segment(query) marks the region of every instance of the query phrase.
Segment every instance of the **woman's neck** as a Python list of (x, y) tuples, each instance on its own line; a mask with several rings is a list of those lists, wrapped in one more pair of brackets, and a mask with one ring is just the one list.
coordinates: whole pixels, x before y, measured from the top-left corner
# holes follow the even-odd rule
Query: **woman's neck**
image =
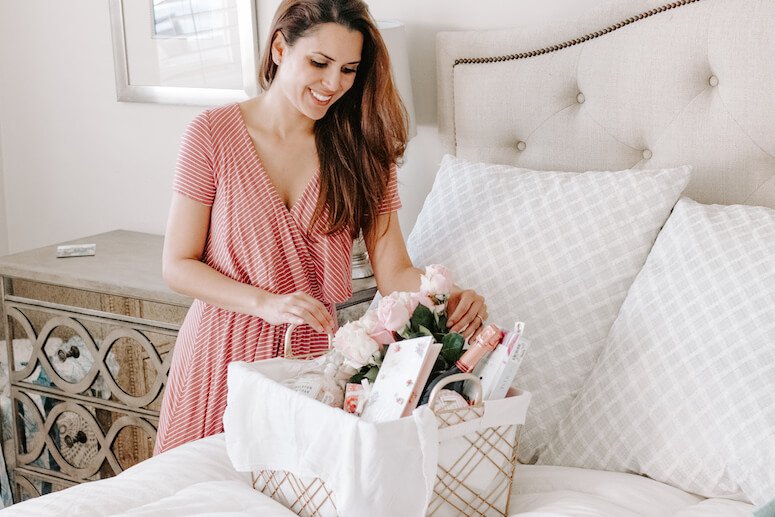
[(257, 117), (253, 122), (272, 134), (281, 140), (288, 140), (312, 135), (315, 121), (300, 113), (296, 107), (292, 105), (279, 89), (271, 87), (253, 100), (257, 107)]

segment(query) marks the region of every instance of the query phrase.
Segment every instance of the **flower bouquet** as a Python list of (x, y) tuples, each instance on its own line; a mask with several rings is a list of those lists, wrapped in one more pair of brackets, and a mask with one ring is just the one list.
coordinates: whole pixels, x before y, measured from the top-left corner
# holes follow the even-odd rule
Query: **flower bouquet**
[(447, 324), (447, 305), (454, 283), (451, 271), (442, 265), (429, 265), (421, 277), (420, 292), (395, 292), (381, 299), (377, 308), (368, 310), (360, 319), (347, 323), (338, 330), (334, 338), (334, 349), (341, 353), (347, 365), (357, 370), (350, 380), (351, 383), (360, 383), (364, 379), (374, 383), (389, 346), (394, 342), (425, 336), (432, 336), (434, 340), (443, 346), (431, 370), (431, 378), (454, 365), (463, 353), (464, 337), (459, 333), (451, 332)]

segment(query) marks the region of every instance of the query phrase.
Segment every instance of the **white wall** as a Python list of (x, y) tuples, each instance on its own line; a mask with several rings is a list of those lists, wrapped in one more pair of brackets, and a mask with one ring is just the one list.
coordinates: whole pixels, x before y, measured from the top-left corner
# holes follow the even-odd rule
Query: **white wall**
[[(4, 188), (3, 165), (2, 146), (0, 145), (0, 255), (8, 254), (8, 244), (6, 206), (7, 205)], [(0, 127), (0, 144), (2, 141), (2, 127)], [(2, 106), (0, 106), (0, 113), (2, 113)]]
[[(5, 222), (0, 209), (0, 253), (7, 233), (7, 251), (14, 252), (119, 228), (156, 233), (164, 231), (178, 141), (185, 124), (202, 108), (116, 102), (108, 1), (87, 0), (52, 2), (48, 0), (1, 0), (0, 5), (0, 169), (5, 189)], [(399, 19), (407, 23), (412, 59), (413, 86), (419, 133), (410, 144), (400, 177), (403, 206), (400, 217), (407, 235), (431, 185), (442, 153), (436, 130), (434, 41), (436, 31), (520, 26), (549, 21), (560, 23), (576, 17), (600, 0), (512, 0), (506, 3), (501, 0), (371, 0), (369, 4), (376, 19)], [(278, 0), (259, 1), (260, 26), (264, 31)]]

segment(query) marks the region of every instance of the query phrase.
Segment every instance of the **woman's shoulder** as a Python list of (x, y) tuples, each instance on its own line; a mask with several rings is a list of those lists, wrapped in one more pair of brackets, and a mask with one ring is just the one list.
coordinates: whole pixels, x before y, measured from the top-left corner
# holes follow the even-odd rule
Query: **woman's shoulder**
[(234, 103), (207, 109), (201, 112), (189, 122), (189, 127), (197, 129), (201, 131), (206, 131), (214, 139), (226, 134), (239, 130), (241, 126), (242, 120), (238, 104)]

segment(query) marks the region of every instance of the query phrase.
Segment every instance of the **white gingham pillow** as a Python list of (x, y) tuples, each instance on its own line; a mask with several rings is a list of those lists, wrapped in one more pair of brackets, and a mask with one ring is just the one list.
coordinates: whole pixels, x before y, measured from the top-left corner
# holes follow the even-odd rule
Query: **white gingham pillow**
[(415, 266), (442, 262), (454, 271), (460, 285), (474, 288), (485, 296), (491, 321), (505, 328), (512, 328), (515, 318), (524, 321), (531, 344), (515, 383), (533, 394), (520, 444), (520, 460), (531, 463), (546, 444), (590, 372), (633, 279), (642, 266), (657, 235), (689, 179), (690, 168), (575, 173), (534, 171), (507, 166), (469, 162), (445, 155), (434, 183), (407, 243)]
[(639, 473), (706, 497), (727, 497), (763, 504), (775, 495), (775, 210), (760, 207), (703, 205), (685, 198), (678, 202), (626, 298), (600, 359), (539, 463)]

